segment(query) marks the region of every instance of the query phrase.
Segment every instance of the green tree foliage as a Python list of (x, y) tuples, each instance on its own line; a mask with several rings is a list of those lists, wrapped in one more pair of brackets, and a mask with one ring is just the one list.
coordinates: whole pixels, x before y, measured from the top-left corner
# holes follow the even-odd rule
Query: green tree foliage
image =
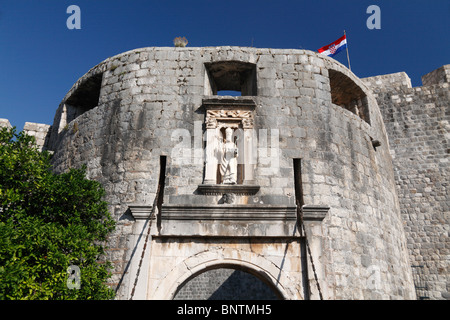
[[(11, 129), (1, 128), (0, 133), (0, 299), (111, 299), (114, 295), (113, 290), (105, 283), (109, 277), (110, 262), (98, 262), (105, 252), (104, 244), (109, 233), (114, 229), (115, 223), (108, 211), (106, 202), (102, 201), (104, 190), (98, 182), (86, 179), (85, 169), (72, 169), (66, 173), (57, 175), (51, 172), (50, 155), (46, 152), (40, 152), (36, 147), (34, 138), (22, 133), (16, 133), (15, 128)], [(78, 266), (81, 275), (69, 274), (68, 268), (73, 265)], [(73, 288), (78, 282), (79, 288)]]

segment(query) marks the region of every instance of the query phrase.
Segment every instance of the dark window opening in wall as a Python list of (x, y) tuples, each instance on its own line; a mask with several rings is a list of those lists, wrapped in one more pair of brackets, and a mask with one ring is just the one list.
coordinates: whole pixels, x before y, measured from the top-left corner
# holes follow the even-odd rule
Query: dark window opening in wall
[(219, 61), (221, 62), (205, 63), (206, 70), (205, 95), (220, 95), (243, 96), (257, 96), (256, 73), (256, 64), (248, 63), (237, 61)]
[(369, 115), (368, 100), (366, 95), (364, 92), (356, 83), (343, 73), (330, 69), (329, 73), (331, 92), (332, 103), (340, 106), (352, 112), (368, 123), (370, 123)]
[(159, 232), (161, 229), (161, 210), (163, 202), (166, 176), (167, 158), (167, 156), (161, 154), (160, 159), (160, 169), (158, 185), (157, 190), (157, 194), (156, 196), (154, 205), (156, 205), (157, 209), (157, 226)]
[(73, 93), (65, 102), (66, 108), (66, 122), (68, 123), (84, 113), (94, 108), (98, 105), (99, 101), (103, 73), (99, 73), (88, 78), (81, 82), (77, 89)]

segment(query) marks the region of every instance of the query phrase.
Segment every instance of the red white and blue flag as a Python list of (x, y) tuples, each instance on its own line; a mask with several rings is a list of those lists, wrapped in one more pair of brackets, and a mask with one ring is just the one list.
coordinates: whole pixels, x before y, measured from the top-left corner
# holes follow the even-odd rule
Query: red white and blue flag
[(332, 57), (339, 53), (341, 51), (347, 48), (347, 42), (346, 35), (343, 36), (337, 40), (319, 49), (318, 50), (319, 53)]

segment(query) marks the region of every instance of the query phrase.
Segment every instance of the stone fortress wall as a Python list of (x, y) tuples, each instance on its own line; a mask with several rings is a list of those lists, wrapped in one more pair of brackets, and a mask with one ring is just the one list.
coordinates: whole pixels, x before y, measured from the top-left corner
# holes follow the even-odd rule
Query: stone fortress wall
[[(43, 124), (38, 123), (26, 122), (23, 128), (23, 131), (29, 135), (35, 137), (37, 147), (41, 150), (45, 148), (43, 147), (48, 144), (49, 131), (51, 127), (51, 125)], [(12, 128), (12, 126), (9, 121), (8, 119), (0, 119), (0, 127), (3, 127)]]
[[(412, 215), (406, 195), (413, 175), (411, 168), (406, 179), (399, 172), (399, 155), (391, 134), (396, 121), (386, 117), (387, 101), (385, 90), (408, 87), (407, 79), (401, 75), (361, 80), (336, 61), (309, 51), (228, 47), (201, 48), (141, 48), (111, 57), (93, 68), (74, 85), (58, 108), (45, 147), (54, 152), (53, 161), (57, 173), (86, 163), (89, 177), (100, 181), (105, 187), (111, 211), (119, 224), (109, 243), (109, 259), (115, 263), (113, 283), (118, 289), (117, 299), (130, 299), (150, 213), (157, 207), (157, 220), (152, 220), (151, 241), (141, 268), (135, 298), (170, 298), (191, 294), (188, 289), (205, 282), (209, 274), (226, 274), (225, 269), (236, 269), (255, 276), (270, 287), (279, 298), (292, 299), (318, 298), (312, 267), (306, 258), (304, 235), (297, 230), (295, 205), (300, 189), (303, 199), (306, 234), (310, 243), (322, 293), (325, 299), (415, 299), (412, 266), (417, 260), (417, 240), (411, 239), (420, 228), (439, 238), (438, 247), (445, 246), (448, 223), (445, 219), (445, 182), (437, 176), (428, 179), (439, 185), (441, 191), (434, 191), (441, 211), (433, 214), (433, 226), (423, 226), (423, 214)], [(243, 127), (244, 141), (244, 160), (239, 172), (239, 183), (230, 188), (215, 180), (217, 164), (205, 163), (221, 126)], [(429, 206), (420, 195), (431, 187), (421, 182), (413, 182), (416, 187), (415, 199), (423, 207)], [(155, 203), (161, 172), (166, 170), (162, 204)], [(440, 299), (438, 292), (445, 292), (442, 286), (447, 270), (437, 281), (430, 298)], [(435, 268), (445, 263), (445, 249), (441, 249), (437, 264), (429, 269), (430, 278), (436, 277)], [(241, 90), (242, 97), (224, 97), (216, 94), (221, 90)], [(448, 87), (442, 84), (433, 93), (448, 101)], [(294, 174), (295, 166), (301, 163), (300, 182)], [(423, 249), (420, 257), (429, 259)], [(405, 97), (391, 98), (406, 101)]]
[(408, 247), (417, 285), (418, 299), (449, 299), (450, 284), (449, 279), (449, 236), (450, 191), (449, 187), (450, 175), (449, 145), (450, 133), (450, 94), (449, 85), (450, 65), (445, 65), (421, 77), (424, 86), (412, 88), (408, 76), (404, 73), (399, 73), (362, 79), (374, 93), (381, 110), (390, 141), (390, 149), (393, 157), (395, 177), (402, 215), (408, 240)]

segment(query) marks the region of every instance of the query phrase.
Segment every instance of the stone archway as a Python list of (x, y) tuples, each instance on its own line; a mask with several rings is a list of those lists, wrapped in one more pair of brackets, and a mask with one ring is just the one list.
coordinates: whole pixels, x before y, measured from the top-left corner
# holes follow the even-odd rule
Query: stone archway
[[(232, 249), (220, 249), (218, 250), (210, 250), (202, 252), (190, 257), (179, 263), (159, 281), (159, 285), (155, 288), (154, 294), (149, 293), (149, 297), (153, 299), (164, 299), (169, 300), (174, 299), (179, 291), (191, 280), (201, 274), (210, 270), (226, 268), (243, 271), (251, 276), (245, 275), (248, 278), (254, 277), (274, 292), (277, 299), (303, 299), (300, 286), (294, 284), (298, 281), (293, 281), (288, 275), (271, 261), (263, 257), (252, 252)], [(241, 259), (235, 259), (239, 255)]]
[(205, 270), (193, 275), (180, 285), (174, 295), (174, 300), (268, 300), (274, 300), (283, 299), (282, 295), (277, 288), (272, 285), (260, 274), (255, 274), (250, 270), (234, 265), (222, 265), (211, 269)]

